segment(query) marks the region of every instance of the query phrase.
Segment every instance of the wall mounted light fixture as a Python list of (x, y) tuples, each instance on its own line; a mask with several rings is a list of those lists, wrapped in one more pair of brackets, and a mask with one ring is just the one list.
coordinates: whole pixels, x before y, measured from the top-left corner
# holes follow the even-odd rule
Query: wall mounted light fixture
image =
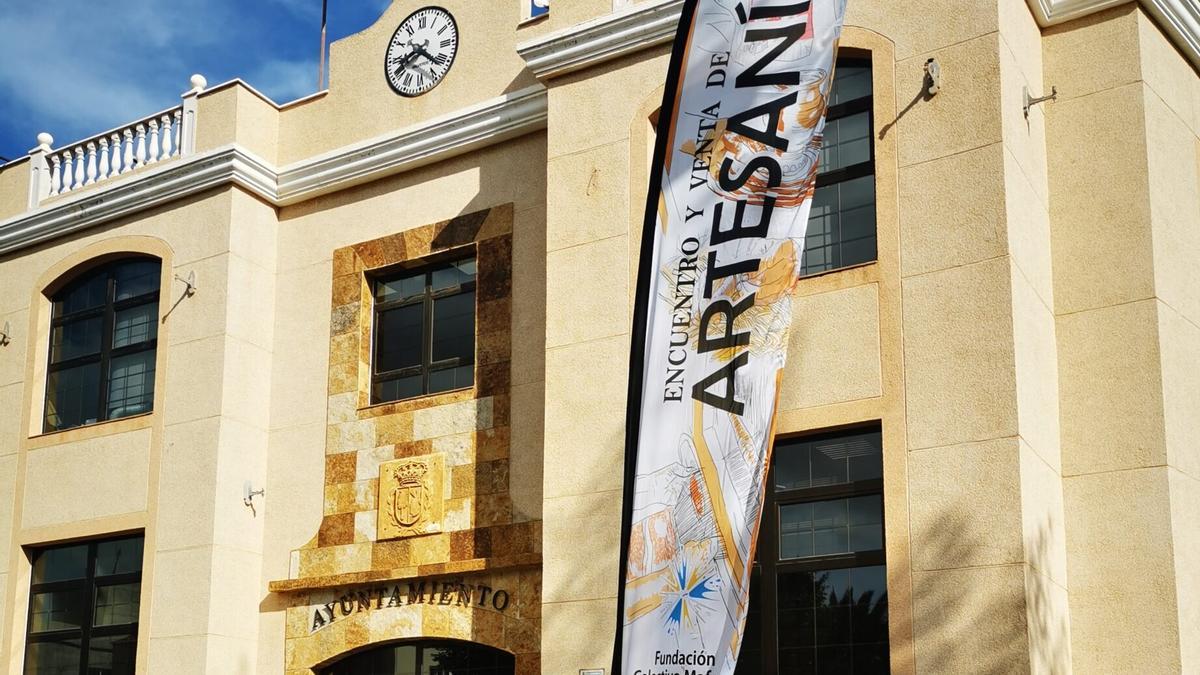
[(0, 329), (0, 346), (7, 346), (11, 341), (11, 330), (9, 321), (5, 321), (2, 329)]
[(1052, 101), (1057, 99), (1057, 90), (1055, 86), (1052, 86), (1051, 94), (1047, 96), (1032, 98), (1027, 87), (1023, 87), (1024, 103), (1024, 116), (1028, 118), (1032, 106), (1048, 101)]

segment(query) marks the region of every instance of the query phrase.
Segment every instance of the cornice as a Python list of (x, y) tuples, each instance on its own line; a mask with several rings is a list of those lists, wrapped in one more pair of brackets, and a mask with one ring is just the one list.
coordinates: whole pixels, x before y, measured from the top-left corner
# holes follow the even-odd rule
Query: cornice
[(684, 0), (651, 0), (636, 4), (623, 10), (552, 33), (518, 45), (516, 49), (532, 72), (540, 79), (551, 78), (653, 46), (669, 42), (674, 38)]
[[(541, 80), (551, 78), (672, 40), (684, 0), (650, 0), (612, 14), (585, 22), (518, 45), (517, 50), (533, 73)], [(1144, 9), (1158, 20), (1164, 29), (1195, 66), (1200, 70), (1200, 0), (1138, 0)], [(1026, 0), (1038, 23), (1045, 27), (1080, 18), (1129, 1), (1125, 0)]]
[(149, 168), (75, 194), (54, 199), (36, 209), (0, 222), (0, 256), (150, 209), (167, 205), (181, 198), (223, 185), (236, 184), (274, 206), (283, 206), (446, 159), (545, 128), (547, 114), (545, 89), (537, 86), (493, 99), (481, 104), (399, 131), (280, 168), (235, 144)]

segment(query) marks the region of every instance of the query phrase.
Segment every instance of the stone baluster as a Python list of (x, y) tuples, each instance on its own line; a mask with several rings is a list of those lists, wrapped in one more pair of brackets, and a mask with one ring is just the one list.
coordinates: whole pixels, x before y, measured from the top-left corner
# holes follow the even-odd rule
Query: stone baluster
[(111, 148), (110, 159), (110, 177), (119, 175), (120, 171), (122, 150), (121, 137), (118, 133), (113, 133), (109, 138), (109, 144)]
[(61, 159), (57, 154), (50, 157), (51, 169), (51, 174), (50, 197), (59, 194), (62, 190), (62, 172)]
[(161, 158), (165, 159), (172, 156), (172, 120), (170, 115), (165, 114), (160, 117), (161, 139)]
[(84, 150), (83, 146), (76, 146), (74, 150), (74, 165), (73, 188), (78, 188), (84, 185), (85, 177), (85, 165)]
[(69, 149), (61, 153), (62, 172), (61, 193), (66, 193), (70, 191), (72, 187), (72, 179), (73, 175), (72, 162), (72, 155)]
[(140, 123), (135, 127), (136, 138), (135, 157), (136, 167), (144, 166), (147, 162), (146, 133), (146, 128), (144, 124)]
[(148, 123), (149, 132), (147, 142), (147, 164), (153, 164), (158, 160), (160, 147), (159, 130), (158, 120), (152, 118)]
[(97, 147), (95, 142), (88, 142), (86, 146), (85, 185), (90, 185), (96, 182), (97, 174)]
[(123, 140), (122, 144), (123, 150), (123, 163), (121, 173), (126, 173), (134, 168), (134, 137), (132, 128), (123, 130)]
[(103, 180), (110, 177), (110, 156), (108, 138), (103, 136), (98, 140), (99, 146), (99, 169), (98, 180)]
[(174, 117), (173, 132), (173, 151), (175, 156), (182, 156), (181, 145), (182, 131), (182, 108), (174, 110), (173, 119)]

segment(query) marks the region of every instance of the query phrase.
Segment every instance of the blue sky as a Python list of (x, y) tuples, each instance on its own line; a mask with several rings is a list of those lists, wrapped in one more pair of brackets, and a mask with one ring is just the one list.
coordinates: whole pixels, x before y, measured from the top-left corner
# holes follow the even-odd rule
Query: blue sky
[[(38, 132), (47, 131), (55, 137), (55, 147), (92, 135), (178, 103), (192, 73), (202, 73), (212, 85), (239, 76), (281, 104), (315, 91), (322, 0), (0, 0), (0, 158), (17, 159), (35, 145)], [(369, 26), (392, 0), (329, 0), (329, 37), (331, 42)]]

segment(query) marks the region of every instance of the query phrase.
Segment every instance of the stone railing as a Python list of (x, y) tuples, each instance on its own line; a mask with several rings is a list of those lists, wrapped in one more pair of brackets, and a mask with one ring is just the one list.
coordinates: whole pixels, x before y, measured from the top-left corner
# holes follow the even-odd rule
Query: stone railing
[(196, 98), (208, 84), (200, 74), (191, 77), (192, 88), (184, 94), (182, 104), (89, 138), (53, 149), (53, 136), (43, 132), (37, 136), (38, 145), (30, 153), (30, 171), (29, 208), (36, 208), (43, 200), (117, 177), (174, 157), (188, 156), (194, 152), (196, 121)]

